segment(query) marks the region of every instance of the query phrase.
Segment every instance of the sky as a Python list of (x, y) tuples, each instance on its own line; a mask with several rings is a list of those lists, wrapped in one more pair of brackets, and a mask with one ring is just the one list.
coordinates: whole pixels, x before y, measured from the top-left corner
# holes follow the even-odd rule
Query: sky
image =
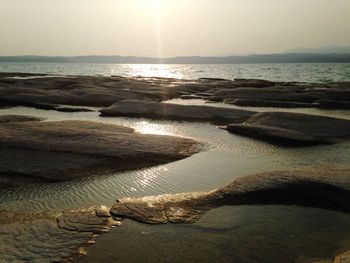
[(0, 0), (0, 56), (19, 55), (38, 55), (61, 56), (88, 55), (110, 55), (160, 57), (187, 56), (196, 55), (207, 56), (260, 53), (276, 53), (299, 47), (318, 47), (328, 45), (350, 46), (350, 0)]

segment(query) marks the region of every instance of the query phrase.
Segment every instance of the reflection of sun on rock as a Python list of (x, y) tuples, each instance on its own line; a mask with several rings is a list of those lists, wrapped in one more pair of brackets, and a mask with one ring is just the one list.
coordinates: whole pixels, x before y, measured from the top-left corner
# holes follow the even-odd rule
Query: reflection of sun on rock
[(315, 170), (305, 171), (291, 171), (271, 172), (252, 175), (236, 179), (229, 185), (220, 189), (206, 193), (196, 193), (172, 194), (139, 198), (126, 198), (120, 199), (115, 203), (111, 209), (111, 214), (117, 216), (129, 218), (141, 222), (153, 224), (166, 223), (191, 223), (199, 219), (202, 214), (212, 209), (226, 205), (259, 204), (283, 204), (288, 205), (293, 204), (350, 212), (350, 169), (345, 169), (341, 170), (331, 169), (326, 171), (319, 171)]
[(150, 135), (135, 133), (133, 129), (127, 127), (84, 121), (60, 121), (58, 122), (13, 122), (0, 124), (0, 184), (14, 184), (37, 180), (60, 181), (98, 174), (106, 174), (121, 170), (141, 168), (179, 160), (190, 156), (200, 150), (200, 145), (189, 139), (180, 138), (168, 136)]

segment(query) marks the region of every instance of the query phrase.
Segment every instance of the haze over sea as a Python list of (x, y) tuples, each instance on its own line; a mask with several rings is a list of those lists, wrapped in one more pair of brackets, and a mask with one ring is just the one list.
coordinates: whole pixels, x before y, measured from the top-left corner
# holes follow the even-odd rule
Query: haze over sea
[(0, 72), (42, 73), (57, 75), (100, 75), (109, 76), (113, 75), (124, 76), (165, 77), (187, 79), (195, 79), (203, 77), (209, 77), (230, 79), (239, 78), (255, 78), (264, 79), (276, 81), (324, 82), (341, 81), (350, 81), (350, 63), (275, 63), (267, 64), (263, 63), (259, 64), (188, 64), (184, 65), (174, 64), (110, 64), (100, 63), (96, 64), (90, 63), (42, 63), (20, 62), (0, 62)]

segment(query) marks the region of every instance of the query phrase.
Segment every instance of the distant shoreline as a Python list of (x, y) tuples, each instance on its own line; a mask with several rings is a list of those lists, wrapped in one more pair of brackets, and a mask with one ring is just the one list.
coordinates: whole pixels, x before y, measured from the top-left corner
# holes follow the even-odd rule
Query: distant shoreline
[(283, 53), (281, 54), (267, 54), (230, 56), (220, 57), (206, 57), (196, 56), (165, 58), (138, 57), (134, 56), (0, 56), (0, 62), (19, 62), (52, 63), (103, 63), (107, 64), (111, 63), (118, 64), (251, 64), (274, 63), (350, 63), (350, 54), (322, 54), (300, 53)]

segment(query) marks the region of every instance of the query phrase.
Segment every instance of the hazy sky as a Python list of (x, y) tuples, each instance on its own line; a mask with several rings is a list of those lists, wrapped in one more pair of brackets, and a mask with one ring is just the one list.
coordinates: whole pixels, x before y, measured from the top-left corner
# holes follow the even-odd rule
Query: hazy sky
[(0, 0), (0, 55), (115, 55), (160, 56), (166, 57), (186, 55), (221, 55), (241, 53), (271, 53), (297, 47), (317, 47), (327, 45), (337, 45), (350, 46), (350, 0), (154, 0)]

